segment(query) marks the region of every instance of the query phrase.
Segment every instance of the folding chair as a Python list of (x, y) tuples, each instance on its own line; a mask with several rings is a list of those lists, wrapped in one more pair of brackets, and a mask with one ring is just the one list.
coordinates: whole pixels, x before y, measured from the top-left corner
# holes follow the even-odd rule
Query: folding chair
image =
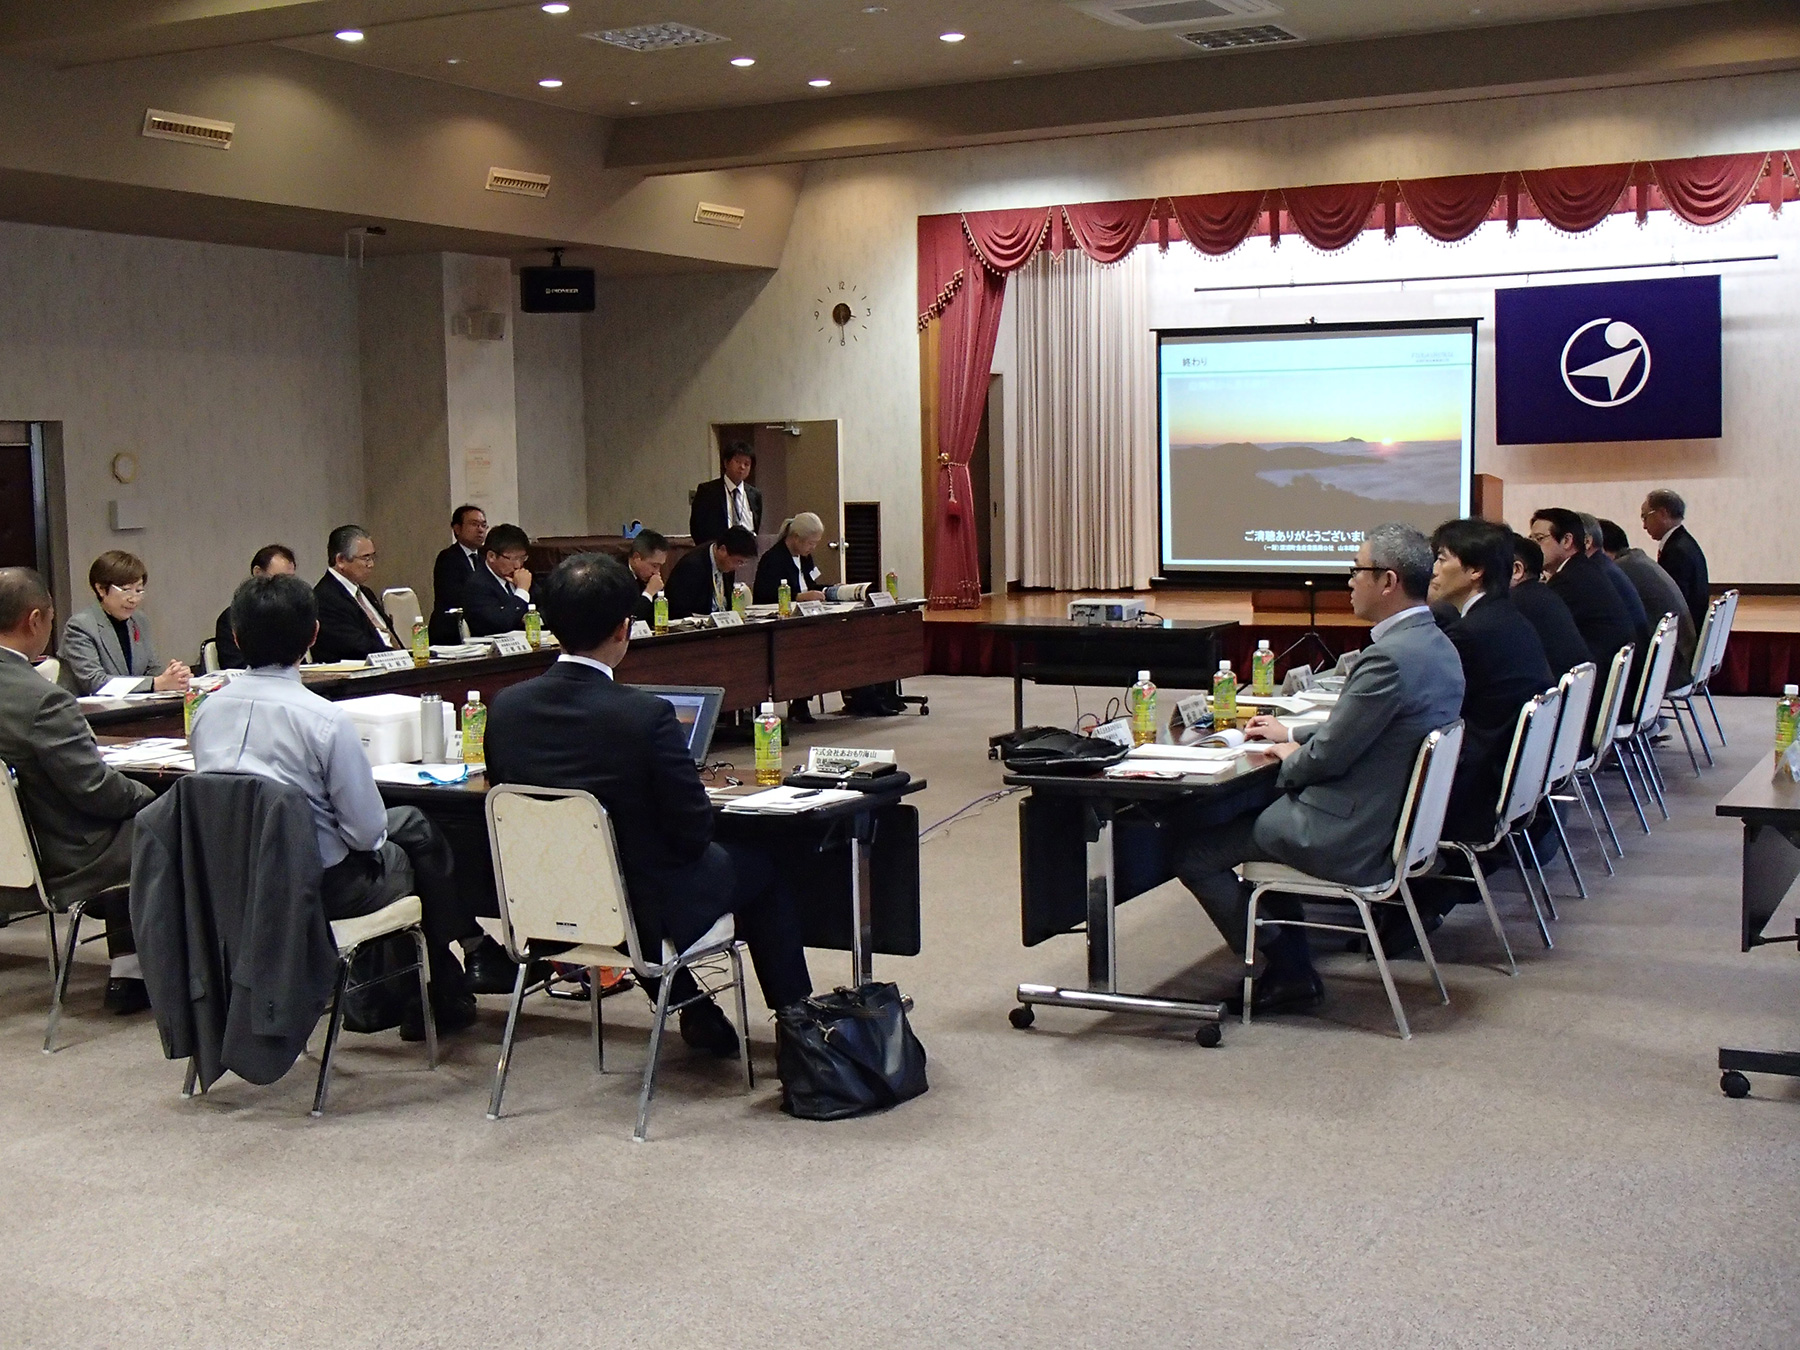
[[(1543, 799), (1560, 839), (1566, 863), (1574, 880), (1579, 898), (1588, 899), (1588, 892), (1573, 853), (1557, 804), (1561, 799), (1556, 792), (1568, 785), (1581, 751), (1596, 684), (1596, 669), (1592, 662), (1584, 662), (1566, 673), (1558, 684), (1562, 694), (1561, 710), (1546, 775)], [(1602, 846), (1602, 855), (1610, 875), (1614, 871)], [(1590, 825), (1594, 823), (1589, 811)]]
[[(1652, 797), (1656, 802), (1665, 820), (1669, 819), (1664, 784), (1649, 732), (1660, 711), (1674, 655), (1677, 634), (1673, 615), (1665, 615), (1657, 625), (1629, 713), (1621, 719), (1615, 731), (1615, 740), (1623, 751), (1619, 760), (1623, 771), (1628, 757), (1636, 763)], [(1640, 820), (1648, 834), (1648, 823), (1640, 808)]]
[[(586, 791), (509, 785), (491, 788), (486, 799), (487, 825), (497, 885), (503, 944), (519, 967), (487, 1112), (489, 1120), (499, 1119), (521, 1006), (526, 995), (546, 989), (550, 980), (529, 981), (531, 963), (552, 956), (559, 962), (589, 966), (595, 973), (589, 1012), (596, 1071), (605, 1073), (602, 1004), (598, 968), (617, 965), (622, 944), (639, 979), (660, 982), (633, 1139), (644, 1142), (663, 1035), (670, 1014), (728, 987), (734, 989), (745, 1090), (753, 1089), (743, 968), (744, 943), (736, 939), (733, 915), (726, 913), (688, 949), (678, 952), (665, 940), (658, 961), (644, 955), (623, 877), (610, 817), (598, 800)], [(672, 976), (720, 956), (730, 960), (730, 984), (702, 985), (695, 998), (671, 1005)]]
[[(1635, 656), (1634, 644), (1626, 644), (1615, 654), (1601, 698), (1601, 711), (1588, 744), (1588, 753), (1575, 764), (1570, 780), (1585, 808), (1584, 777), (1605, 822), (1615, 854), (1622, 860), (1623, 852), (1596, 775), (1615, 746), (1615, 735), (1626, 696), (1630, 668)], [(1642, 822), (1643, 813), (1634, 788), (1621, 763), (1621, 773)], [(1601, 840), (1603, 857), (1605, 844)], [(1594, 821), (1589, 812), (1590, 825)]]
[[(1267, 923), (1365, 935), (1378, 968), (1402, 1040), (1412, 1036), (1370, 908), (1375, 903), (1398, 903), (1404, 906), (1441, 999), (1447, 1005), (1449, 997), (1406, 882), (1423, 873), (1435, 861), (1463, 734), (1461, 720), (1427, 734), (1421, 745), (1396, 828), (1392, 852), (1393, 874), (1386, 882), (1360, 886), (1320, 879), (1278, 862), (1249, 862), (1239, 868), (1242, 878), (1254, 885), (1248, 910), (1242, 1021), (1247, 1026), (1251, 1020), (1252, 980), (1258, 926)], [(1360, 915), (1361, 927), (1311, 920), (1263, 920), (1257, 916), (1261, 898), (1272, 891), (1352, 904)]]
[[(1712, 601), (1704, 618), (1684, 685), (1666, 690), (1664, 698), (1686, 742), (1687, 736), (1681, 720), (1684, 711), (1710, 767), (1715, 763), (1708, 741), (1699, 722), (1693, 699), (1696, 694), (1704, 694), (1711, 703), (1707, 687), (1711, 677), (1722, 664), (1725, 644), (1729, 636), (1729, 612), (1735, 604), (1737, 593), (1735, 589)], [(1692, 742), (1687, 743), (1691, 763), (1698, 775), (1699, 767), (1693, 753)]]
[[(343, 1020), (345, 995), (417, 971), (425, 1033), (428, 1068), (436, 1070), (438, 1059), (435, 1019), (430, 999), (428, 953), (422, 926), (422, 901), (416, 894), (403, 897), (371, 914), (330, 922), (329, 929), (338, 953), (337, 973), (311, 1116), (319, 1117), (325, 1108), (330, 1077)], [(362, 946), (397, 933), (409, 933), (415, 946), (415, 964), (385, 971), (373, 979), (350, 984), (351, 967)], [(183, 1096), (191, 1095), (197, 1069), (190, 1060), (189, 1077)]]
[(382, 594), (382, 603), (393, 623), (395, 633), (403, 645), (409, 643), (414, 621), (423, 619), (424, 615), (416, 594), (411, 587), (386, 588)]

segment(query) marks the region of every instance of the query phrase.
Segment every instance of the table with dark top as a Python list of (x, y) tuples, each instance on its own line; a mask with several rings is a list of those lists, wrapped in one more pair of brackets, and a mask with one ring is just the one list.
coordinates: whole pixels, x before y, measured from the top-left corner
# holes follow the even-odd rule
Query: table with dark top
[(1012, 648), (1015, 730), (1023, 726), (1023, 682), (1028, 679), (1041, 684), (1129, 687), (1140, 672), (1148, 668), (1155, 683), (1172, 688), (1209, 689), (1223, 654), (1224, 635), (1237, 627), (1235, 621), (1163, 620), (1091, 624), (1059, 619), (1023, 619), (980, 624), (980, 629), (1009, 642)]
[[(1775, 775), (1773, 753), (1764, 756), (1716, 806), (1716, 815), (1741, 819), (1743, 832), (1741, 887), (1741, 950), (1747, 952), (1757, 946), (1800, 941), (1800, 920), (1793, 935), (1765, 936), (1765, 929), (1800, 873), (1800, 785), (1784, 775)], [(1800, 1051), (1758, 1051), (1720, 1047), (1721, 1089), (1731, 1097), (1744, 1097), (1751, 1088), (1746, 1072), (1800, 1077)]]
[(1079, 989), (1039, 984), (1019, 984), (1011, 1024), (1023, 1030), (1035, 1021), (1034, 1004), (1197, 1020), (1200, 1045), (1218, 1045), (1223, 1004), (1119, 992), (1116, 938), (1116, 907), (1172, 878), (1178, 829), (1171, 822), (1178, 813), (1181, 829), (1203, 828), (1261, 808), (1274, 798), (1278, 760), (1270, 753), (1242, 755), (1225, 773), (1168, 780), (1075, 777), (1037, 773), (1008, 773), (1004, 783), (1031, 790), (1020, 804), (1021, 925), (1023, 945), (1032, 946), (1063, 933), (1083, 932), (1087, 946), (1087, 986)]

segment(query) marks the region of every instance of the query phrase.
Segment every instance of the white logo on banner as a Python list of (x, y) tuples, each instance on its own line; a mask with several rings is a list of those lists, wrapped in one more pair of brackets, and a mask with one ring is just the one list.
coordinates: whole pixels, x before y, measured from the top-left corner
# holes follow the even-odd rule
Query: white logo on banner
[[(1603, 317), (1588, 322), (1577, 328), (1564, 345), (1561, 356), (1562, 380), (1569, 392), (1582, 403), (1599, 408), (1611, 408), (1627, 403), (1641, 393), (1647, 382), (1651, 361), (1650, 349), (1642, 334), (1628, 322)], [(1603, 335), (1606, 342), (1616, 353), (1576, 369), (1570, 370), (1570, 352), (1583, 334), (1602, 325), (1606, 326)], [(1607, 396), (1603, 398), (1590, 397), (1577, 388), (1574, 382), (1578, 377), (1606, 381)]]

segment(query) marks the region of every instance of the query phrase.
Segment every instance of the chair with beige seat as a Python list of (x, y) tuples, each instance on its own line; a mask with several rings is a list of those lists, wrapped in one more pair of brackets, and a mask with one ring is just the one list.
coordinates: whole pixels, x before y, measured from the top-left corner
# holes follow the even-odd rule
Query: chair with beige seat
[(392, 620), (394, 631), (403, 645), (409, 643), (415, 621), (423, 621), (424, 615), (415, 591), (411, 587), (386, 588), (382, 593), (382, 605)]
[(645, 1140), (661, 1045), (669, 1016), (688, 1004), (670, 1004), (671, 976), (685, 967), (703, 973), (702, 963), (729, 960), (729, 985), (701, 980), (700, 999), (730, 988), (734, 990), (745, 1089), (753, 1088), (743, 970), (744, 944), (736, 938), (733, 916), (727, 913), (687, 950), (678, 952), (666, 941), (656, 961), (644, 954), (620, 865), (611, 819), (599, 800), (586, 791), (509, 785), (492, 788), (486, 798), (487, 823), (498, 893), (503, 945), (519, 967), (491, 1093), (488, 1119), (499, 1119), (521, 1006), (526, 995), (547, 989), (549, 980), (531, 981), (532, 964), (546, 957), (593, 970), (590, 1023), (597, 1072), (605, 1072), (599, 967), (616, 966), (623, 947), (639, 979), (660, 982), (632, 1139)]

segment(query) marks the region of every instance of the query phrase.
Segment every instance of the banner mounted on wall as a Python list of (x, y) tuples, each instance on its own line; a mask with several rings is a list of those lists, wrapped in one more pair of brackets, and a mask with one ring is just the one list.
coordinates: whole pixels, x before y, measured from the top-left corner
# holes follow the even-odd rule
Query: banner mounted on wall
[(1499, 444), (1577, 443), (1712, 438), (1722, 435), (1720, 278), (1711, 275), (1628, 282), (1507, 289), (1496, 291), (1496, 439)]

